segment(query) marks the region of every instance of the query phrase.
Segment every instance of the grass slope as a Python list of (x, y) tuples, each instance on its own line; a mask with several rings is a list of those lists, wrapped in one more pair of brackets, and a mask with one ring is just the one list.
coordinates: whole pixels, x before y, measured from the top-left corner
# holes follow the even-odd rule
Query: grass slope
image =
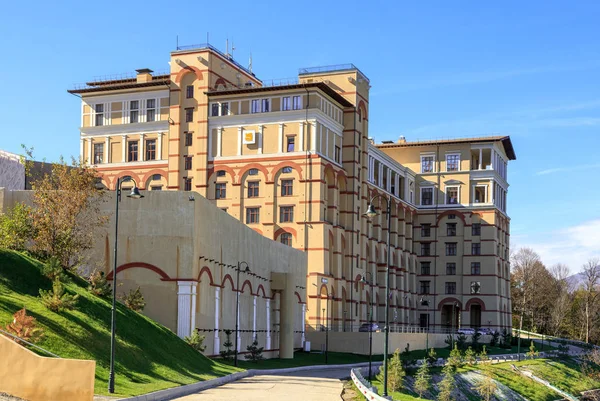
[[(64, 358), (96, 360), (95, 393), (108, 394), (107, 387), (109, 369), (111, 300), (98, 298), (86, 290), (87, 282), (73, 275), (66, 287), (67, 292), (80, 295), (76, 310), (54, 313), (43, 306), (38, 297), (40, 289), (51, 289), (51, 282), (39, 272), (42, 264), (38, 261), (16, 252), (0, 250), (0, 329), (11, 321), (14, 312), (26, 306), (29, 315), (35, 316), (45, 335), (38, 345)], [(135, 395), (209, 379), (233, 373), (239, 369), (212, 361), (191, 348), (168, 329), (146, 317), (130, 310), (119, 304), (117, 312), (116, 395)]]

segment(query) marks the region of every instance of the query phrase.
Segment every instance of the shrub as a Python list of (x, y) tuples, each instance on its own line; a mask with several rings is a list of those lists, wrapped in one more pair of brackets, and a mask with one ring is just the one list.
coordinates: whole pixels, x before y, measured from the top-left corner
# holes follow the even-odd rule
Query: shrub
[(483, 344), (483, 348), (479, 355), (479, 356), (481, 363), (485, 363), (489, 362), (489, 358), (487, 354), (486, 346), (484, 345)]
[[(27, 315), (25, 307), (13, 314), (13, 322), (8, 324), (6, 327), (7, 332), (21, 339), (31, 343), (34, 343), (40, 340), (43, 335), (42, 330), (36, 327), (37, 323), (34, 317)], [(9, 336), (9, 338), (18, 343), (23, 345), (23, 342), (16, 338)]]
[(456, 338), (455, 342), (459, 349), (459, 350), (464, 351), (466, 350), (468, 345), (467, 341), (467, 337), (463, 334), (461, 333), (456, 336)]
[(45, 291), (40, 289), (39, 290), (41, 301), (47, 308), (55, 312), (59, 312), (63, 310), (72, 310), (76, 305), (79, 295), (74, 296), (66, 293), (63, 285), (58, 278), (54, 280), (52, 290)]
[(226, 360), (231, 360), (234, 353), (234, 350), (232, 350), (233, 344), (231, 340), (231, 334), (234, 332), (231, 330), (224, 330), (225, 336), (226, 334), (226, 339), (224, 343), (223, 344), (224, 350), (221, 350), (220, 353), (221, 357)]
[(437, 355), (435, 349), (432, 347), (429, 351), (427, 358), (428, 362), (432, 364), (436, 362), (437, 360)]
[(31, 208), (25, 204), (17, 203), (13, 208), (8, 210), (5, 214), (0, 214), (0, 248), (6, 248), (20, 251), (25, 249), (28, 241), (32, 239), (34, 235), (33, 225), (31, 215)]
[[(388, 384), (389, 388), (393, 391), (399, 391), (403, 386), (403, 381), (405, 376), (405, 372), (402, 366), (400, 355), (400, 351), (397, 349), (394, 353), (388, 364)], [(382, 366), (377, 377), (380, 382), (384, 383), (384, 371)]]
[(476, 354), (472, 347), (469, 346), (466, 352), (465, 353), (464, 359), (467, 364), (472, 365), (476, 364)]
[(247, 345), (247, 350), (249, 353), (245, 355), (245, 358), (250, 361), (256, 363), (259, 361), (264, 359), (263, 355), (262, 355), (264, 348), (262, 347), (258, 347), (258, 342), (256, 338), (254, 338), (254, 340), (251, 345)]
[(124, 294), (121, 298), (124, 304), (130, 309), (137, 312), (142, 312), (146, 304), (143, 295), (139, 286), (135, 290), (131, 289), (128, 294)]
[(413, 386), (415, 392), (418, 394), (420, 399), (430, 388), (431, 384), (431, 377), (429, 373), (429, 367), (427, 359), (423, 359), (422, 364), (419, 368), (415, 376), (415, 380)]
[(201, 335), (200, 335), (198, 330), (193, 330), (192, 335), (188, 337), (184, 337), (184, 341), (193, 348), (199, 352), (203, 352), (206, 348), (206, 347), (203, 343), (205, 339), (205, 336)]
[(448, 348), (452, 349), (453, 348), (454, 340), (453, 335), (449, 334), (448, 334), (444, 341), (448, 346)]
[(51, 257), (42, 267), (42, 274), (53, 281), (58, 280), (63, 280), (65, 277), (64, 272), (59, 260), (57, 258)]
[(439, 390), (438, 397), (438, 401), (453, 401), (455, 397), (451, 396), (454, 391), (456, 385), (454, 375), (454, 370), (451, 366), (447, 364), (443, 370), (443, 379), (439, 382), (438, 386)]
[(532, 340), (529, 349), (529, 350), (526, 354), (527, 357), (531, 359), (532, 359), (540, 354), (537, 352), (533, 341)]
[(447, 364), (445, 365), (451, 367), (455, 372), (458, 368), (462, 367), (464, 362), (462, 354), (456, 343), (455, 346), (453, 350), (451, 351), (446, 363)]
[(475, 351), (479, 351), (481, 346), (480, 342), (481, 334), (476, 329), (474, 333), (471, 337), (471, 346)]
[(500, 333), (497, 331), (493, 331), (491, 340), (490, 341), (490, 346), (495, 346), (499, 345), (499, 339)]
[(104, 272), (98, 271), (99, 270), (94, 270), (89, 277), (88, 291), (98, 296), (103, 297), (110, 295), (111, 291), (111, 287), (106, 278)]
[(505, 329), (503, 330), (502, 339), (502, 343), (500, 344), (501, 348), (510, 349), (512, 346), (513, 338), (510, 332)]

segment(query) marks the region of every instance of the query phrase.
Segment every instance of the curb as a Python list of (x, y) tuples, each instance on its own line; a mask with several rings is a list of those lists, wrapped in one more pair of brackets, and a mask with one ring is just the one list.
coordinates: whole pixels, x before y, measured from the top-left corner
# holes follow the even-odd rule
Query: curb
[[(274, 375), (284, 373), (290, 373), (314, 370), (325, 370), (347, 368), (350, 370), (353, 368), (359, 368), (368, 366), (368, 362), (354, 364), (328, 365), (316, 365), (291, 368), (277, 369), (267, 369), (263, 370), (257, 369), (252, 369), (245, 371), (236, 373), (218, 378), (167, 389), (132, 397), (119, 399), (119, 401), (166, 401), (192, 394), (205, 390), (213, 388), (249, 377), (265, 375)], [(374, 362), (373, 365), (377, 366), (383, 362)]]

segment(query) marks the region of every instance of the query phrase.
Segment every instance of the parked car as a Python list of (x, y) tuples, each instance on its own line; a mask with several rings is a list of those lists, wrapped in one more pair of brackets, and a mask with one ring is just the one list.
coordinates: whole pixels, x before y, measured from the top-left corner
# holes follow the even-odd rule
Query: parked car
[(370, 332), (368, 331), (375, 332), (380, 332), (381, 330), (381, 328), (375, 323), (365, 323), (361, 325), (359, 329), (359, 332)]
[(478, 331), (480, 334), (485, 335), (493, 335), (496, 331), (490, 328), (479, 328)]
[(475, 332), (475, 330), (471, 328), (460, 328), (462, 329), (458, 329), (457, 332), (458, 334), (469, 335), (473, 335)]

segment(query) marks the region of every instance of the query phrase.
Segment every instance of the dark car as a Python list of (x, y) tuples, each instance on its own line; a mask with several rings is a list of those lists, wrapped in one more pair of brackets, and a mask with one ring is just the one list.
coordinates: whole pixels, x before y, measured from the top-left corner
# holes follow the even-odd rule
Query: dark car
[(359, 329), (359, 332), (370, 332), (368, 331), (375, 332), (380, 332), (381, 330), (379, 326), (375, 323), (370, 323), (372, 324), (366, 323), (365, 323), (361, 325)]

